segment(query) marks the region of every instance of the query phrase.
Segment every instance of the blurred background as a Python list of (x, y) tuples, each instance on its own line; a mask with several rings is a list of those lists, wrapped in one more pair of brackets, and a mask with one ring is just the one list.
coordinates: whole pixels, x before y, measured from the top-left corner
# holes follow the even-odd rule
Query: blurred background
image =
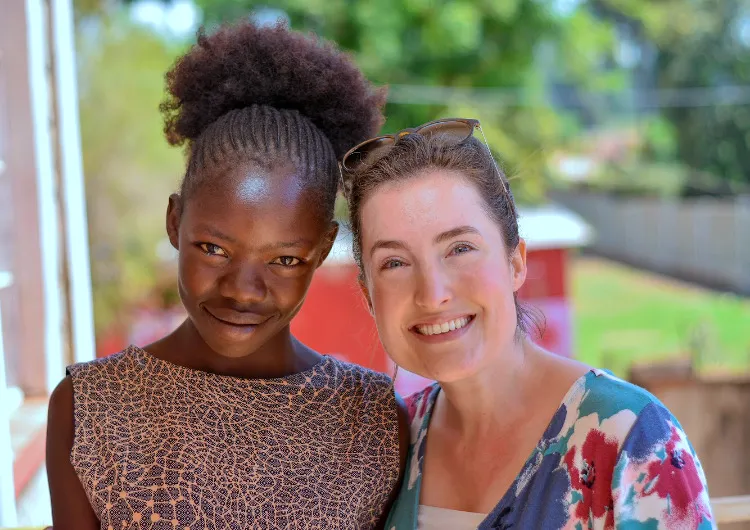
[[(544, 333), (536, 338), (551, 350), (612, 371), (653, 391), (680, 418), (704, 463), (712, 497), (750, 495), (750, 187), (750, 0), (278, 0), (263, 2), (248, 0), (4, 0), (0, 7), (0, 386), (0, 527), (51, 523), (43, 463), (46, 398), (69, 363), (109, 355), (131, 344), (144, 345), (172, 330), (183, 317), (175, 285), (175, 256), (163, 228), (168, 195), (177, 190), (184, 165), (183, 153), (164, 141), (158, 105), (163, 97), (165, 71), (194, 40), (196, 28), (249, 17), (269, 25), (283, 18), (295, 29), (311, 30), (349, 50), (371, 81), (389, 87), (386, 133), (447, 116), (478, 117), (490, 145), (509, 176), (520, 207), (522, 235), (529, 241), (529, 279), (521, 297), (547, 317)], [(392, 374), (355, 284), (347, 234), (344, 229), (331, 259), (318, 273), (305, 306), (293, 325), (296, 335), (321, 350)], [(750, 518), (750, 498), (716, 507), (730, 521)], [(404, 394), (426, 383), (405, 372), (396, 382)], [(337, 214), (345, 220), (347, 207), (341, 200)], [(738, 522), (720, 528), (750, 528)]]

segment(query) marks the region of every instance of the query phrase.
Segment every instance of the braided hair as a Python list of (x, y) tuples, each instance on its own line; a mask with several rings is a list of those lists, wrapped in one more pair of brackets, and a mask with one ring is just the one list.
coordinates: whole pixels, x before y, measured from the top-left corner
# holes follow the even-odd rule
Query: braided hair
[(166, 138), (171, 145), (186, 145), (188, 161), (181, 188), (183, 199), (188, 197), (211, 176), (217, 173), (207, 170), (251, 163), (270, 170), (275, 163), (292, 163), (314, 192), (318, 193), (326, 216), (332, 218), (339, 177), (337, 160), (351, 147), (377, 133), (383, 122), (384, 91), (375, 89), (365, 78), (349, 56), (331, 44), (313, 36), (292, 31), (284, 24), (261, 26), (246, 22), (223, 26), (210, 35), (199, 29), (196, 44), (178, 60), (166, 76), (168, 95), (159, 107), (164, 117)]

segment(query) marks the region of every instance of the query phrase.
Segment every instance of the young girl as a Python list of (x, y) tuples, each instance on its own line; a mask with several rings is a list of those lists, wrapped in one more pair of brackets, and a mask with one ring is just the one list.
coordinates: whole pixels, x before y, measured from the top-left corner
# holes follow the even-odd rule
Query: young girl
[(523, 310), (515, 298), (526, 277), (526, 247), (519, 235), (516, 208), (506, 179), (496, 165), (488, 148), (471, 135), (480, 124), (475, 120), (449, 119), (364, 142), (341, 161), (348, 183), (355, 251), (361, 267), (363, 288), (373, 310), (381, 340), (396, 364), (438, 382), (407, 400), (411, 415), (412, 442), (404, 485), (387, 526), (388, 530), (595, 529), (714, 529), (703, 469), (678, 421), (654, 396), (608, 373), (544, 351), (528, 338)]
[(181, 529), (364, 529), (377, 527), (397, 486), (407, 444), (407, 430), (399, 428), (399, 408), (388, 377), (316, 353), (290, 335), (290, 321), (300, 309), (313, 274), (327, 256), (337, 232), (333, 211), (339, 176), (337, 160), (350, 146), (376, 132), (381, 123), (382, 95), (374, 91), (349, 59), (331, 46), (280, 27), (261, 28), (245, 23), (221, 28), (210, 36), (199, 34), (197, 43), (167, 74), (169, 97), (162, 105), (167, 139), (173, 144), (187, 144), (188, 162), (180, 193), (170, 196), (165, 220), (170, 241), (179, 252), (178, 290), (189, 317), (176, 331), (143, 349), (133, 346), (108, 358), (72, 366), (51, 397), (49, 409), (47, 461), (55, 530)]

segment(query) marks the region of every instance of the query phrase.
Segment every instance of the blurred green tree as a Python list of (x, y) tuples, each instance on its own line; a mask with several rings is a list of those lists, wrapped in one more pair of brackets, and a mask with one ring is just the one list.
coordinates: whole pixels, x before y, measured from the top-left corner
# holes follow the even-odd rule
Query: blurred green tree
[[(681, 163), (723, 179), (750, 182), (750, 107), (747, 103), (747, 86), (750, 82), (750, 11), (746, 0), (525, 0), (279, 0), (271, 6), (262, 0), (196, 0), (208, 25), (253, 16), (269, 21), (280, 16), (288, 19), (294, 28), (311, 30), (352, 51), (361, 67), (374, 82), (392, 85), (386, 130), (391, 131), (452, 113), (454, 108), (471, 106), (489, 130), (500, 129), (506, 137), (519, 137), (513, 146), (494, 146), (508, 166), (526, 176), (518, 181), (522, 198), (539, 201), (543, 189), (544, 157), (536, 154), (557, 146), (566, 134), (575, 132), (559, 102), (554, 113), (549, 110), (549, 84), (558, 82), (611, 97), (588, 97), (592, 93), (575, 93), (576, 116), (593, 125), (637, 105), (639, 88), (675, 90), (659, 100), (644, 102), (668, 120), (675, 135), (676, 155)], [(493, 92), (480, 99), (460, 93), (406, 91), (402, 85), (424, 85), (432, 87), (493, 87)], [(121, 3), (115, 0), (74, 0), (80, 13), (96, 13)], [(640, 56), (626, 69), (617, 63), (624, 39), (637, 45)], [(510, 128), (520, 122), (539, 133), (523, 134)], [(633, 95), (615, 93), (626, 87), (636, 90)], [(710, 90), (723, 86), (738, 86), (736, 90)]]
[(612, 34), (607, 24), (597, 20), (587, 10), (577, 9), (567, 12), (554, 9), (555, 3), (531, 0), (280, 0), (271, 9), (266, 2), (255, 0), (196, 0), (208, 25), (252, 16), (270, 22), (279, 17), (287, 19), (293, 28), (313, 31), (352, 52), (361, 68), (373, 82), (390, 86), (385, 133), (450, 115), (478, 117), (493, 148), (514, 181), (514, 190), (521, 201), (534, 203), (544, 200), (546, 185), (546, 151), (558, 147), (564, 136), (560, 113), (551, 108), (546, 96), (545, 73), (538, 68), (539, 56), (545, 42), (547, 51), (566, 62), (568, 69), (588, 83), (591, 79), (585, 76), (611, 47)]
[(652, 46), (655, 52), (654, 71), (655, 87), (664, 90), (662, 100), (654, 103), (662, 105), (661, 115), (669, 121), (676, 137), (677, 158), (692, 169), (712, 174), (715, 178), (699, 186), (703, 191), (730, 192), (734, 189), (747, 189), (747, 186), (732, 186), (732, 184), (750, 183), (750, 4), (745, 0), (670, 0), (644, 5), (639, 1), (613, 0), (592, 0), (593, 8), (603, 19), (628, 28), (644, 46)]
[(150, 32), (116, 16), (86, 19), (79, 24), (78, 57), (82, 145), (87, 197), (96, 329), (99, 333), (124, 315), (123, 308), (142, 300), (151, 290), (158, 278), (159, 265), (167, 255), (158, 251), (165, 237), (164, 216), (169, 194), (176, 189), (182, 166), (182, 155), (178, 149), (169, 148), (161, 133), (161, 118), (157, 107), (163, 95), (164, 74), (179, 49)]

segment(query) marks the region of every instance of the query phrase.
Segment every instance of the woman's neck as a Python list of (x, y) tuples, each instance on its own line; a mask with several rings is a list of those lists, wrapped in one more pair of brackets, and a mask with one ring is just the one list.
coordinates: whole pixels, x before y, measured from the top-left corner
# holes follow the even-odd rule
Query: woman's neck
[(525, 398), (529, 391), (529, 382), (532, 378), (538, 364), (539, 350), (530, 340), (524, 338), (516, 342), (491, 364), (466, 379), (450, 382), (441, 382), (441, 390), (433, 414), (433, 422), (443, 428), (459, 434), (461, 438), (474, 441), (490, 437), (496, 437), (499, 431), (507, 431), (519, 422), (524, 421), (529, 405), (529, 400)]

